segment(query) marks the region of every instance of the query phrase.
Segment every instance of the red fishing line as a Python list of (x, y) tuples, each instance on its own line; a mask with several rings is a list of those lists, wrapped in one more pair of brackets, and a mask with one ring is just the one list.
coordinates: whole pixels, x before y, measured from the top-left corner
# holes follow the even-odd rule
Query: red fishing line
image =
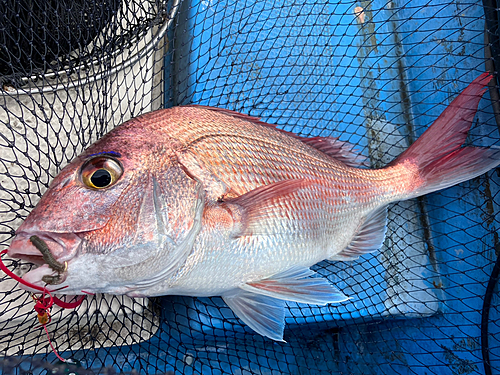
[[(31, 296), (35, 302), (34, 308), (37, 313), (37, 317), (41, 325), (45, 330), (51, 348), (56, 357), (63, 362), (67, 361), (59, 355), (52, 344), (48, 330), (46, 326), (51, 320), (50, 310), (54, 303), (55, 304), (66, 309), (75, 308), (82, 303), (85, 296), (82, 296), (73, 302), (65, 302), (54, 296), (45, 287), (43, 288), (30, 283), (16, 275), (5, 266), (1, 256), (7, 253), (8, 250), (3, 250), (0, 254), (0, 269), (6, 274), (15, 280), (24, 285), (41, 292), (40, 298), (35, 295)], [(57, 290), (64, 289), (65, 288), (61, 288)]]
[[(53, 297), (48, 290), (44, 290), (41, 296), (37, 298), (34, 294), (32, 297), (35, 302), (35, 306), (34, 308), (37, 313), (37, 317), (41, 325), (44, 329), (46, 333), (48, 340), (50, 346), (53, 352), (60, 361), (65, 362), (67, 361), (60, 356), (53, 346), (47, 327), (47, 325), (51, 320), (50, 309), (54, 302)], [(48, 294), (48, 296), (45, 295)]]
[(56, 305), (66, 309), (72, 309), (77, 307), (82, 303), (85, 298), (85, 295), (82, 295), (73, 302), (67, 302), (63, 301), (58, 298), (54, 296), (53, 298)]
[(59, 355), (52, 344), (46, 325), (43, 325), (43, 327), (45, 331), (50, 345), (53, 352), (60, 361), (65, 362), (67, 361)]
[(20, 283), (33, 289), (35, 289), (43, 292), (45, 289), (27, 282), (9, 270), (3, 263), (1, 256), (7, 253), (9, 251), (7, 250), (3, 250), (0, 254), (0, 269), (9, 276), (14, 279)]
[[(3, 250), (0, 254), (0, 269), (10, 277), (14, 279), (20, 283), (33, 289), (35, 289), (45, 293), (49, 294), (53, 300), (54, 303), (59, 306), (66, 309), (75, 308), (80, 305), (83, 301), (85, 297), (84, 295), (75, 301), (70, 303), (63, 301), (56, 297), (51, 295), (49, 291), (45, 288), (40, 287), (30, 283), (24, 280), (16, 275), (5, 266), (1, 257), (2, 255), (6, 254), (8, 250)], [(60, 288), (58, 291), (65, 288)]]

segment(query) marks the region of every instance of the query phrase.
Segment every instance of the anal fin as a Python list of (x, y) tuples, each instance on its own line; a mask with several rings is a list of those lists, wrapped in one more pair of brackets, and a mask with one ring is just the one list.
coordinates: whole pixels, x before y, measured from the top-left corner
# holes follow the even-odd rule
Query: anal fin
[(369, 214), (362, 223), (348, 246), (339, 253), (329, 258), (329, 260), (349, 261), (358, 259), (360, 255), (370, 253), (380, 249), (384, 241), (387, 228), (387, 207), (385, 206), (376, 210)]

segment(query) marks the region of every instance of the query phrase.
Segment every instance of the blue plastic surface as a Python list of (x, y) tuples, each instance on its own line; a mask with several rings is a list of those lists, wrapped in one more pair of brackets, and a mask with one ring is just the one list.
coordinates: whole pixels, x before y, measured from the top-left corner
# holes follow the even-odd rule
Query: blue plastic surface
[[(484, 23), (477, 20), (485, 15), (480, 3), (457, 2), (453, 6), (443, 1), (425, 2), (419, 0), (409, 3), (399, 1), (349, 2), (329, 1), (310, 3), (230, 1), (191, 1), (186, 28), (193, 31), (180, 42), (187, 52), (176, 60), (177, 67), (184, 67), (178, 90), (177, 104), (193, 103), (227, 108), (259, 117), (284, 129), (308, 136), (336, 136), (356, 144), (375, 166), (384, 165), (426, 129), (461, 90), (484, 70)], [(332, 358), (336, 372), (356, 373), (483, 373), (477, 363), (481, 360), (479, 322), (486, 283), (496, 258), (488, 215), (497, 215), (498, 207), (490, 198), (497, 196), (498, 176), (489, 173), (496, 183), (488, 185), (486, 178), (482, 177), (424, 198), (439, 270), (428, 259), (421, 262), (420, 278), (432, 295), (428, 301), (436, 304), (430, 313), (420, 306), (413, 311), (387, 311), (388, 281), (385, 275), (384, 258), (380, 255), (368, 256), (354, 266), (335, 265), (322, 269), (340, 289), (355, 296), (354, 301), (334, 307), (296, 311), (292, 304), (287, 323), (298, 323), (323, 321), (335, 325), (353, 324), (341, 330), (338, 346), (339, 358), (349, 357), (348, 363)], [(486, 145), (480, 133), (498, 138), (487, 95), (480, 105), (479, 120), (491, 122), (473, 130), (475, 144)], [(377, 347), (363, 348), (366, 336), (378, 343)], [(499, 355), (492, 352), (493, 368), (500, 368)], [(390, 316), (408, 319), (406, 325), (391, 320)], [(349, 284), (348, 276), (358, 277), (358, 282)], [(381, 147), (384, 151), (384, 158), (376, 154)], [(391, 357), (390, 352), (409, 354)], [(494, 298), (493, 305), (498, 305), (498, 293)], [(427, 318), (410, 319), (419, 314)]]

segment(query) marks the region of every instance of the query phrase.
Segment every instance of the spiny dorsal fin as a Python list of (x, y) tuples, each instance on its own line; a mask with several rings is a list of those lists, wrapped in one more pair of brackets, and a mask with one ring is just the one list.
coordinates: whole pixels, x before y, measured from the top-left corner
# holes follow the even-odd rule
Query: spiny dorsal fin
[(387, 221), (387, 207), (384, 206), (368, 215), (365, 220), (360, 226), (356, 234), (349, 245), (339, 253), (329, 258), (331, 260), (349, 261), (358, 259), (360, 255), (373, 252), (381, 248), (385, 237)]
[(275, 129), (280, 132), (285, 133), (289, 136), (294, 138), (324, 153), (348, 166), (355, 167), (368, 167), (367, 158), (355, 150), (353, 145), (348, 142), (342, 141), (334, 137), (314, 137), (310, 138), (299, 136), (294, 133), (283, 130), (278, 128), (277, 125), (267, 123), (260, 120), (260, 118), (251, 116), (227, 109), (212, 107), (197, 105), (189, 105), (185, 107), (194, 107), (214, 111), (255, 124)]
[(293, 133), (282, 130), (276, 127), (278, 125), (271, 124), (261, 121), (260, 118), (248, 115), (235, 111), (227, 109), (222, 108), (205, 106), (201, 105), (191, 104), (193, 105), (186, 105), (182, 107), (191, 107), (208, 110), (221, 113), (236, 118), (256, 124), (272, 128), (288, 134), (294, 137), (298, 137)]

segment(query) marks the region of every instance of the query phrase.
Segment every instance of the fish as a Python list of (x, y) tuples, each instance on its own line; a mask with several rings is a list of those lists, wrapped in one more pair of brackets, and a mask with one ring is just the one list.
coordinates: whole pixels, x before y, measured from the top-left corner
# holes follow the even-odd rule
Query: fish
[(140, 297), (179, 295), (199, 297), (220, 296), (232, 311), (255, 332), (276, 341), (283, 341), (286, 301), (319, 305), (341, 303), (349, 297), (309, 268), (322, 260), (351, 261), (381, 248), (385, 237), (388, 205), (450, 187), (483, 174), (500, 164), (500, 150), (490, 147), (464, 146), (467, 135), (491, 75), (483, 73), (455, 98), (430, 127), (405, 151), (384, 168), (369, 169), (352, 145), (332, 137), (305, 138), (279, 129), (254, 117), (225, 109), (200, 106), (180, 106), (143, 114), (118, 126), (92, 145), (60, 171), (38, 203), (18, 229), (8, 251), (8, 256), (34, 262), (38, 267), (24, 274), (23, 280), (33, 285), (64, 294), (103, 293)]

